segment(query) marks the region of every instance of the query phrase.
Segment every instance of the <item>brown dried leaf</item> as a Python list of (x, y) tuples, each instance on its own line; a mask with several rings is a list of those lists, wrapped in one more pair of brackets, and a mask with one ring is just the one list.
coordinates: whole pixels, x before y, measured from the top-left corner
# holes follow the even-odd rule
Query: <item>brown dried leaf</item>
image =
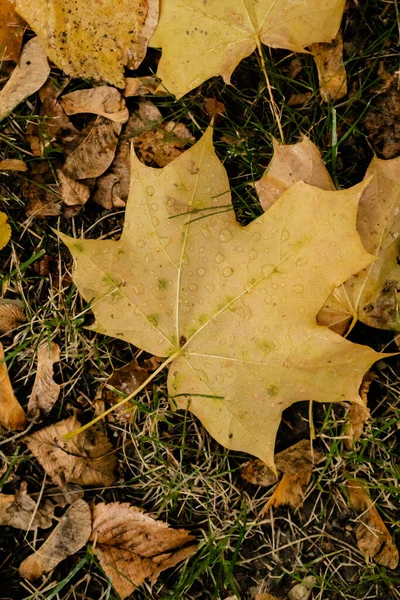
[(11, 0), (0, 0), (0, 62), (7, 61), (17, 61), (20, 54), (23, 36), (25, 28), (25, 23), (15, 11), (15, 3)]
[(92, 512), (93, 520), (91, 539), (95, 542), (94, 551), (105, 573), (122, 599), (128, 596), (150, 576), (154, 582), (162, 571), (175, 565), (185, 559), (196, 551), (196, 545), (190, 544), (194, 538), (184, 529), (175, 530), (170, 528), (167, 523), (157, 521), (138, 508), (134, 507), (127, 503), (119, 503), (115, 502), (108, 504), (102, 503), (95, 505)]
[(314, 59), (318, 70), (320, 94), (324, 102), (336, 101), (347, 95), (347, 87), (346, 70), (343, 61), (343, 40), (340, 30), (335, 39), (329, 43), (317, 43), (310, 46), (311, 51), (314, 55)]
[(107, 86), (99, 86), (99, 87), (74, 91), (63, 96), (61, 100), (61, 104), (67, 115), (73, 115), (83, 113), (90, 113), (105, 117), (118, 123), (123, 123), (127, 121), (129, 117), (129, 112), (119, 91), (113, 87)]
[[(303, 440), (284, 450), (276, 454), (274, 458), (277, 471), (279, 471), (287, 475), (294, 475), (298, 473), (312, 471), (313, 466), (323, 460), (324, 456), (316, 450), (312, 450), (309, 439)], [(268, 486), (276, 483), (276, 477), (273, 471), (263, 462), (259, 459), (254, 458), (247, 462), (241, 469), (241, 475), (243, 479), (255, 485)]]
[(68, 177), (58, 168), (57, 172), (60, 190), (60, 194), (65, 205), (75, 208), (75, 215), (79, 212), (88, 200), (90, 195), (90, 189), (85, 185)]
[[(116, 369), (107, 381), (102, 391), (102, 399), (110, 404), (114, 404), (121, 400), (121, 394), (127, 396), (145, 382), (149, 375), (149, 370), (139, 366), (136, 360), (134, 360), (120, 368)], [(121, 418), (130, 418), (131, 413), (127, 411), (127, 407), (123, 407), (115, 412)], [(114, 388), (117, 391), (113, 391), (110, 387)]]
[(268, 593), (261, 593), (256, 595), (254, 600), (281, 600), (278, 598)]
[(260, 202), (264, 210), (267, 210), (282, 194), (287, 189), (294, 183), (300, 181), (310, 184), (325, 190), (335, 190), (334, 185), (321, 157), (319, 150), (308, 138), (304, 137), (302, 141), (292, 145), (287, 145), (281, 144), (275, 140), (273, 141), (274, 149), (274, 155), (262, 178), (256, 184), (256, 188)]
[[(40, 114), (43, 118), (39, 120), (38, 124), (31, 124), (26, 135), (34, 156), (43, 156), (45, 150), (50, 144), (58, 148), (62, 149), (64, 155), (70, 154), (79, 144), (83, 138), (83, 134), (75, 128), (65, 113), (58, 100), (58, 96), (61, 94), (63, 87), (59, 88), (53, 80), (48, 80), (44, 86), (39, 90), (39, 96), (42, 103)], [(64, 81), (64, 86), (68, 82)]]
[[(14, 394), (8, 373), (6, 363), (4, 362), (0, 364), (0, 424), (6, 429), (10, 431), (19, 430), (23, 430), (26, 425), (26, 418), (25, 413)], [(0, 341), (0, 361), (5, 358), (3, 347)]]
[(303, 106), (308, 103), (311, 99), (313, 95), (311, 92), (304, 92), (306, 93), (292, 94), (287, 102), (288, 106)]
[(47, 162), (41, 162), (34, 165), (31, 172), (30, 181), (25, 181), (22, 187), (22, 191), (27, 203), (25, 208), (27, 216), (34, 218), (43, 218), (47, 216), (58, 216), (61, 212), (61, 201), (51, 187), (54, 181), (54, 175)]
[(399, 561), (399, 551), (393, 543), (391, 535), (387, 529), (366, 489), (353, 480), (347, 482), (346, 487), (350, 501), (354, 509), (359, 515), (359, 519), (360, 523), (357, 527), (356, 532), (358, 547), (367, 559), (371, 558), (377, 563), (391, 569), (395, 569)]
[(0, 162), (0, 171), (18, 171), (23, 172), (28, 170), (28, 168), (25, 162), (21, 160), (17, 159), (5, 159), (1, 161)]
[(155, 94), (156, 90), (158, 86), (158, 82), (156, 78), (152, 76), (145, 76), (143, 77), (137, 77), (133, 78), (131, 77), (125, 78), (125, 84), (124, 95), (125, 97), (134, 96), (143, 96), (147, 94)]
[(172, 122), (163, 122), (163, 118), (160, 112), (151, 102), (144, 101), (139, 103), (138, 110), (130, 115), (123, 137), (134, 143), (135, 151), (143, 163), (150, 165), (164, 167), (181, 154), (188, 143), (193, 142), (194, 138), (184, 124)]
[(114, 484), (116, 480), (116, 475), (115, 471), (117, 462), (113, 449), (106, 436), (100, 429), (91, 428), (69, 440), (65, 440), (64, 436), (82, 426), (75, 415), (69, 418), (39, 430), (23, 439), (31, 451), (49, 476), (56, 485), (62, 486), (66, 483), (76, 483), (82, 485), (101, 485), (105, 486)]
[(115, 207), (123, 207), (128, 197), (130, 185), (130, 143), (127, 141), (120, 141), (112, 164), (105, 174), (98, 178), (96, 182), (96, 189), (93, 196), (93, 200), (100, 205), (109, 210)]
[(64, 486), (48, 489), (45, 495), (52, 500), (58, 507), (65, 508), (68, 504), (72, 504), (78, 500), (84, 498), (84, 492), (82, 488), (78, 485), (74, 484), (69, 484)]
[(46, 529), (52, 526), (52, 521), (54, 517), (54, 504), (50, 501), (46, 500), (39, 505), (27, 494), (27, 486), (26, 482), (22, 482), (19, 490), (15, 495), (5, 494), (0, 494), (0, 525), (9, 526), (27, 531), (35, 530), (39, 528)]
[(222, 114), (226, 111), (225, 105), (221, 102), (214, 98), (204, 98), (203, 102), (208, 115), (211, 118), (215, 117)]
[(398, 75), (396, 74), (393, 78), (391, 87), (384, 93), (378, 95), (371, 103), (362, 121), (362, 124), (368, 135), (368, 139), (378, 156), (385, 159), (392, 159), (399, 155), (400, 149), (400, 91), (398, 88)]
[(26, 579), (33, 580), (50, 571), (55, 568), (58, 564), (68, 556), (75, 554), (85, 545), (89, 538), (91, 531), (91, 515), (89, 505), (83, 500), (76, 500), (65, 513), (53, 531), (41, 547), (33, 554), (27, 557), (21, 564), (19, 568), (19, 574)]
[(48, 414), (57, 400), (60, 392), (60, 385), (53, 381), (53, 365), (60, 360), (60, 348), (57, 343), (51, 342), (49, 347), (48, 343), (44, 342), (38, 347), (37, 362), (37, 368), (35, 380), (28, 404), (28, 419), (35, 421)]
[(84, 141), (69, 155), (65, 163), (63, 170), (66, 175), (76, 180), (97, 177), (103, 174), (113, 161), (117, 146), (118, 140), (122, 125), (114, 122), (106, 118), (98, 116)]
[(26, 321), (26, 318), (23, 310), (17, 305), (13, 303), (0, 303), (0, 331), (7, 333), (18, 327), (18, 326)]
[(302, 582), (297, 584), (289, 591), (287, 596), (288, 600), (308, 600), (311, 595), (312, 589), (315, 585), (317, 581), (316, 576), (309, 575), (302, 580)]
[(34, 37), (25, 44), (18, 63), (9, 79), (0, 92), (0, 121), (6, 116), (21, 102), (27, 97), (34, 93), (45, 83), (50, 72), (50, 69), (45, 52), (38, 38)]
[(362, 406), (358, 404), (351, 404), (347, 418), (347, 424), (345, 432), (346, 437), (344, 440), (344, 447), (349, 450), (354, 446), (354, 444), (362, 435), (365, 423), (370, 419), (370, 412), (367, 406), (368, 402), (368, 394), (370, 386), (374, 378), (372, 373), (368, 372), (364, 378), (360, 390), (360, 396), (366, 406)]
[(261, 511), (261, 513), (267, 512), (270, 507), (278, 508), (283, 505), (287, 505), (293, 508), (298, 508), (303, 504), (304, 498), (304, 491), (310, 481), (312, 474), (312, 470), (290, 475), (284, 474), (273, 494)]

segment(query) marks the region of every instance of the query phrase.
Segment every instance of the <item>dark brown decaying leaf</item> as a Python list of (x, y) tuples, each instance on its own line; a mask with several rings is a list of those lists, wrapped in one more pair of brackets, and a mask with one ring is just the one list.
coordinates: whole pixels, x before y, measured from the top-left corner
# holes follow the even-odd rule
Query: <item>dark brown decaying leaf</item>
[(347, 79), (346, 70), (343, 61), (343, 40), (340, 30), (333, 41), (329, 43), (320, 43), (312, 44), (310, 48), (311, 52), (313, 53), (318, 72), (320, 93), (324, 102), (336, 101), (347, 95)]
[(39, 505), (28, 495), (26, 482), (22, 482), (20, 488), (16, 494), (0, 494), (0, 525), (5, 526), (9, 526), (27, 531), (38, 529), (47, 529), (52, 526), (55, 505), (49, 500), (42, 501)]
[[(311, 448), (310, 440), (306, 439), (299, 442), (275, 455), (275, 464), (277, 471), (281, 472), (287, 475), (294, 475), (300, 472), (311, 471), (314, 465), (319, 463), (324, 457), (320, 452)], [(241, 469), (241, 476), (250, 483), (257, 485), (268, 486), (276, 483), (276, 477), (273, 471), (264, 463), (259, 459), (254, 458), (247, 462)]]
[(36, 37), (28, 41), (25, 45), (21, 54), (20, 59), (11, 76), (0, 92), (0, 120), (10, 113), (16, 106), (26, 98), (38, 90), (45, 82), (50, 72), (50, 68), (48, 62), (45, 52), (38, 38)]
[(64, 486), (48, 489), (45, 495), (54, 502), (58, 507), (63, 508), (69, 504), (73, 504), (75, 502), (79, 499), (83, 499), (84, 495), (84, 491), (79, 485), (75, 484), (68, 484)]
[(111, 581), (118, 594), (124, 599), (128, 596), (150, 576), (154, 582), (160, 572), (175, 565), (189, 556), (196, 551), (196, 545), (192, 544), (194, 538), (187, 531), (182, 529), (176, 530), (169, 528), (168, 524), (154, 519), (138, 508), (134, 507), (127, 503), (119, 503), (115, 502), (109, 504), (101, 503), (94, 506), (92, 511), (93, 519), (91, 538), (94, 542), (94, 551), (104, 571)]
[[(6, 429), (10, 431), (19, 430), (23, 430), (26, 425), (26, 418), (25, 413), (15, 396), (13, 390), (8, 373), (6, 364), (4, 361), (0, 366), (0, 424)], [(0, 341), (0, 360), (5, 357), (3, 347)]]
[(61, 197), (64, 203), (68, 208), (69, 213), (68, 216), (72, 216), (80, 212), (90, 196), (90, 189), (85, 185), (72, 179), (64, 174), (59, 168), (57, 172)]
[(58, 524), (42, 546), (22, 562), (19, 568), (19, 574), (26, 579), (33, 580), (50, 571), (55, 568), (58, 564), (68, 556), (74, 554), (84, 546), (88, 540), (91, 532), (91, 515), (89, 505), (83, 500), (77, 500), (68, 509), (60, 520)]
[(69, 440), (65, 440), (64, 436), (79, 428), (81, 424), (75, 415), (69, 418), (39, 430), (23, 439), (31, 451), (49, 476), (56, 485), (62, 486), (67, 483), (76, 483), (82, 485), (99, 485), (108, 486), (114, 484), (116, 480), (116, 459), (113, 449), (106, 436), (100, 429), (91, 428)]
[(67, 115), (73, 115), (83, 113), (90, 113), (105, 117), (118, 123), (123, 123), (127, 121), (129, 116), (129, 112), (119, 91), (115, 88), (108, 86), (99, 86), (99, 87), (74, 91), (61, 97), (61, 104)]
[(48, 163), (43, 161), (34, 165), (31, 170), (29, 180), (25, 181), (22, 187), (22, 192), (24, 197), (27, 202), (25, 207), (26, 215), (32, 218), (43, 218), (47, 216), (57, 216), (61, 214), (62, 204), (58, 195), (53, 187), (54, 181), (54, 176), (52, 171), (49, 167)]
[(96, 182), (96, 188), (93, 196), (93, 200), (100, 205), (109, 210), (115, 207), (123, 207), (128, 197), (130, 184), (130, 142), (122, 140), (118, 144), (115, 157), (110, 167), (105, 174), (98, 178)]
[(191, 134), (184, 124), (172, 121), (164, 122), (160, 111), (150, 101), (143, 101), (139, 103), (137, 111), (131, 113), (123, 135), (124, 139), (128, 139), (134, 143), (135, 152), (145, 164), (162, 167), (167, 165), (181, 154), (186, 146), (195, 139)]
[(6, 333), (7, 333), (18, 327), (18, 326), (26, 321), (25, 314), (21, 307), (13, 303), (0, 303), (0, 331)]
[(76, 180), (97, 177), (103, 174), (113, 161), (122, 125), (114, 122), (106, 118), (98, 116), (86, 137), (83, 141), (68, 157), (63, 168), (63, 172), (68, 176)]
[(0, 171), (12, 171), (23, 172), (28, 170), (28, 168), (25, 162), (21, 160), (17, 159), (5, 159), (0, 161)]
[(399, 155), (400, 149), (400, 91), (398, 87), (398, 76), (395, 72), (392, 77), (390, 86), (385, 86), (384, 92), (379, 94), (370, 104), (368, 109), (361, 123), (366, 130), (369, 140), (378, 156), (385, 159), (391, 159)]
[(368, 491), (355, 480), (347, 481), (346, 489), (349, 496), (350, 502), (354, 509), (359, 514), (358, 521), (360, 522), (356, 529), (356, 536), (359, 549), (363, 553), (366, 558), (372, 559), (377, 563), (388, 568), (393, 569), (397, 567), (399, 560), (399, 551), (393, 543), (392, 538), (377, 510), (374, 503), (369, 495)]
[[(120, 368), (116, 369), (107, 381), (102, 391), (102, 399), (110, 404), (114, 404), (120, 400), (122, 396), (127, 396), (145, 382), (149, 375), (149, 370), (139, 366), (136, 360), (134, 360)], [(131, 413), (126, 411), (128, 407), (121, 407), (121, 409), (116, 411), (116, 414), (121, 418), (130, 418)]]
[(21, 17), (15, 12), (15, 3), (11, 0), (1, 0), (0, 5), (0, 61), (17, 61), (20, 54), (23, 36), (25, 28), (25, 23)]
[(27, 409), (28, 411), (28, 418), (31, 420), (38, 420), (41, 415), (47, 415), (51, 410), (58, 398), (60, 391), (60, 385), (53, 380), (53, 365), (60, 360), (60, 347), (54, 342), (49, 343), (45, 342), (39, 346), (37, 356), (37, 369), (32, 391), (30, 396)]
[(64, 155), (69, 155), (79, 144), (83, 138), (83, 134), (75, 128), (59, 103), (58, 98), (67, 82), (65, 80), (61, 87), (57, 86), (55, 82), (50, 79), (46, 83), (39, 91), (39, 96), (42, 103), (40, 114), (41, 118), (37, 124), (33, 123), (28, 127), (27, 138), (34, 156), (43, 156), (46, 149), (50, 144), (55, 147), (62, 149)]

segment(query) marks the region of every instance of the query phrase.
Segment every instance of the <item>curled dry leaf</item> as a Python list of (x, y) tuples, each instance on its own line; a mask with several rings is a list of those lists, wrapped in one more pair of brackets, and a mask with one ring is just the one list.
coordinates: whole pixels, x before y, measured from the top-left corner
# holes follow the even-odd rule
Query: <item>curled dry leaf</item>
[(150, 101), (143, 101), (139, 103), (137, 111), (131, 113), (123, 135), (124, 138), (134, 143), (135, 152), (144, 163), (153, 166), (154, 164), (160, 167), (164, 167), (179, 156), (187, 145), (195, 140), (184, 124), (172, 121), (164, 122), (162, 115), (158, 109)]
[(118, 137), (121, 131), (121, 125), (103, 117), (97, 117), (94, 123), (86, 137), (83, 141), (68, 157), (63, 168), (63, 172), (69, 177), (76, 180), (97, 177), (103, 174), (113, 161), (117, 146), (118, 141)]
[(28, 419), (36, 421), (43, 415), (47, 415), (51, 410), (58, 398), (60, 391), (60, 385), (53, 381), (53, 365), (60, 360), (60, 347), (54, 342), (49, 343), (45, 342), (39, 346), (37, 356), (37, 369), (32, 391), (30, 396), (27, 409), (28, 411)]
[(226, 83), (230, 83), (231, 74), (242, 59), (249, 55), (263, 43), (272, 47), (289, 49), (296, 52), (304, 50), (304, 47), (316, 42), (330, 42), (335, 36), (339, 28), (345, 2), (341, 0), (335, 0), (327, 4), (325, 0), (304, 0), (298, 3), (291, 0), (247, 0), (233, 4), (231, 0), (222, 0), (206, 3), (202, 0), (163, 0), (158, 27), (150, 42), (151, 46), (162, 48), (162, 54), (157, 73), (165, 89), (174, 94), (179, 98), (211, 77), (221, 75)]
[[(301, 440), (301, 441), (275, 455), (275, 466), (277, 471), (287, 475), (294, 475), (300, 472), (311, 471), (314, 465), (319, 463), (324, 458), (323, 454), (312, 448), (309, 440)], [(242, 478), (255, 485), (268, 486), (276, 483), (276, 475), (268, 466), (259, 459), (251, 459), (242, 467), (241, 472)]]
[(130, 180), (130, 142), (122, 140), (118, 144), (115, 156), (110, 168), (106, 172), (106, 173), (97, 179), (95, 191), (93, 195), (93, 200), (100, 205), (109, 210), (113, 208), (124, 207), (129, 194)]
[(21, 160), (17, 159), (5, 159), (1, 161), (0, 162), (0, 171), (18, 171), (23, 172), (28, 170), (28, 168), (25, 162)]
[(60, 190), (60, 194), (65, 205), (73, 210), (73, 214), (77, 214), (85, 204), (89, 198), (90, 194), (90, 189), (85, 185), (72, 179), (64, 174), (59, 168), (57, 172)]
[(392, 537), (387, 529), (366, 489), (360, 485), (356, 480), (347, 481), (346, 488), (350, 501), (354, 509), (359, 515), (358, 519), (360, 522), (356, 529), (356, 536), (359, 549), (363, 553), (366, 558), (371, 558), (377, 563), (391, 569), (395, 569), (399, 561), (399, 552), (392, 540)]
[(129, 117), (129, 112), (119, 91), (113, 87), (107, 86), (100, 86), (95, 88), (78, 90), (65, 95), (61, 99), (61, 104), (67, 115), (73, 115), (83, 113), (90, 113), (105, 117), (118, 123), (123, 123), (127, 121)]
[[(25, 413), (15, 396), (12, 387), (5, 362), (0, 364), (0, 424), (9, 431), (22, 430), (26, 427), (26, 418)], [(5, 358), (3, 347), (0, 341), (0, 361)]]
[(13, 303), (6, 303), (0, 303), (0, 332), (4, 332), (7, 333), (18, 327), (18, 326), (26, 321), (26, 318), (24, 312), (21, 307)]
[(55, 568), (58, 564), (68, 556), (72, 555), (79, 551), (86, 543), (90, 537), (91, 529), (91, 514), (89, 506), (84, 500), (78, 500), (72, 504), (61, 518), (58, 524), (41, 547), (23, 561), (19, 568), (19, 574), (23, 577), (29, 580), (33, 580), (50, 571)]
[(334, 190), (335, 188), (331, 178), (326, 168), (318, 149), (308, 138), (304, 136), (302, 141), (292, 145), (285, 145), (273, 140), (274, 155), (262, 178), (255, 185), (262, 206), (265, 211), (275, 203), (285, 190), (286, 190), (294, 183), (301, 181), (325, 190)]
[(108, 486), (114, 484), (116, 480), (116, 458), (113, 449), (106, 436), (100, 429), (91, 428), (69, 440), (64, 439), (65, 435), (72, 432), (82, 426), (75, 415), (69, 418), (39, 430), (23, 439), (45, 471), (56, 485), (61, 486), (67, 483), (74, 483), (82, 485), (99, 485)]
[(17, 61), (19, 57), (22, 44), (22, 40), (25, 28), (25, 23), (15, 11), (15, 3), (11, 0), (1, 0), (0, 5), (0, 62), (7, 61)]
[(158, 86), (158, 82), (156, 78), (152, 76), (145, 76), (143, 77), (137, 77), (133, 78), (131, 77), (125, 78), (125, 84), (124, 95), (125, 97), (134, 96), (143, 96), (147, 94), (155, 94), (156, 90)]
[(6, 214), (0, 211), (0, 250), (5, 247), (9, 240), (10, 240), (11, 234), (11, 228), (8, 222), (8, 219)]
[[(363, 248), (355, 228), (358, 201), (365, 183), (344, 191), (323, 191), (301, 182), (290, 187), (269, 210), (245, 227), (238, 225), (233, 211), (225, 210), (231, 199), (226, 171), (213, 151), (212, 130), (208, 130), (196, 144), (163, 169), (151, 169), (132, 157), (132, 182), (123, 232), (119, 241), (74, 239), (60, 234), (74, 256), (74, 281), (84, 298), (91, 301), (96, 320), (90, 329), (130, 342), (153, 355), (162, 356), (169, 365), (168, 392), (178, 407), (193, 412), (216, 439), (227, 448), (248, 452), (273, 466), (276, 434), (283, 409), (302, 399), (312, 399), (319, 402), (360, 401), (358, 395), (362, 377), (375, 361), (384, 356), (365, 346), (357, 345), (316, 324), (315, 317), (332, 288), (371, 262), (371, 257)], [(211, 218), (192, 218), (196, 211)]]
[(25, 19), (40, 38), (51, 60), (68, 75), (81, 78), (107, 82), (118, 87), (124, 88), (124, 65), (136, 70), (145, 56), (148, 41), (157, 25), (159, 4), (159, 0), (102, 0), (101, 10), (94, 10), (91, 0), (78, 0), (72, 3), (68, 0), (16, 0), (17, 12)]
[(368, 395), (369, 389), (374, 378), (373, 374), (369, 371), (364, 378), (360, 390), (360, 397), (365, 405), (356, 404), (352, 404), (348, 412), (344, 443), (345, 448), (349, 450), (354, 446), (354, 444), (362, 435), (365, 423), (370, 419), (370, 411), (367, 406), (368, 402)]
[(19, 490), (16, 494), (0, 494), (0, 525), (9, 526), (27, 531), (35, 530), (39, 528), (46, 529), (51, 527), (54, 516), (54, 510), (55, 506), (52, 502), (47, 500), (38, 504), (27, 494), (27, 484), (23, 481)]
[(343, 61), (343, 40), (340, 30), (333, 41), (329, 43), (320, 43), (312, 44), (310, 49), (314, 56), (314, 59), (317, 67), (319, 80), (319, 88), (322, 99), (326, 102), (332, 101), (336, 101), (347, 95), (347, 76), (345, 67)]
[(154, 519), (138, 508), (134, 507), (127, 503), (115, 503), (101, 503), (95, 505), (92, 512), (93, 520), (91, 538), (94, 542), (94, 551), (105, 573), (122, 599), (128, 596), (150, 576), (154, 582), (162, 571), (175, 565), (193, 554), (196, 550), (196, 545), (192, 544), (194, 538), (184, 529), (171, 529), (168, 524)]
[(364, 181), (372, 179), (361, 196), (357, 217), (357, 228), (364, 246), (369, 253), (375, 256), (376, 260), (352, 277), (333, 292), (318, 316), (318, 322), (325, 325), (347, 327), (349, 323), (359, 320), (367, 325), (383, 329), (400, 330), (399, 295), (400, 267), (398, 263), (400, 244), (400, 157), (387, 161), (373, 157), (365, 176)]
[(50, 68), (48, 62), (45, 52), (38, 38), (34, 37), (25, 44), (18, 63), (9, 79), (0, 92), (0, 121), (6, 116), (21, 102), (28, 96), (34, 93), (45, 83), (50, 72)]
[(287, 505), (293, 508), (298, 508), (303, 504), (304, 498), (304, 491), (310, 481), (312, 473), (312, 469), (308, 471), (304, 471), (291, 475), (284, 474), (273, 494), (261, 511), (261, 513), (267, 512), (270, 507), (274, 507), (277, 508), (284, 505)]

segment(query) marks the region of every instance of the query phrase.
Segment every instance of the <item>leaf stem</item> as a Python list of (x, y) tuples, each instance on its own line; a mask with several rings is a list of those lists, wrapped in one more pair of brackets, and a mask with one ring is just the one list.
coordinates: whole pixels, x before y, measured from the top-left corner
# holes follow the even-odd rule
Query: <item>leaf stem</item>
[(256, 39), (257, 49), (260, 61), (261, 68), (266, 82), (266, 86), (268, 91), (270, 105), (277, 124), (282, 144), (284, 142), (284, 136), (278, 108), (275, 102), (273, 95), (272, 89), (267, 71), (265, 62), (261, 43), (258, 37)]
[(158, 374), (180, 354), (182, 349), (181, 348), (170, 356), (135, 390), (126, 397), (121, 400), (108, 409), (103, 412), (88, 423), (63, 436), (65, 440), (69, 440), (80, 434), (93, 425), (115, 410), (128, 402), (147, 386)]

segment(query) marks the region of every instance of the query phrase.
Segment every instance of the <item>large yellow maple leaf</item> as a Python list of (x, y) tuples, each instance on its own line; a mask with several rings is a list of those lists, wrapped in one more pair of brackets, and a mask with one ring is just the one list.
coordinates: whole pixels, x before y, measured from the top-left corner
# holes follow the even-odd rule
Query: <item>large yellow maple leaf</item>
[(303, 51), (306, 46), (316, 42), (329, 42), (334, 38), (339, 28), (344, 6), (346, 0), (243, 0), (236, 2), (229, 0), (161, 0), (159, 24), (150, 42), (151, 46), (162, 48), (162, 54), (157, 73), (164, 87), (179, 98), (213, 76), (222, 75), (226, 83), (230, 83), (230, 76), (241, 60), (252, 53), (256, 48), (261, 49), (261, 43), (274, 47), (289, 49), (295, 51)]
[(61, 235), (75, 258), (74, 280), (81, 294), (91, 305), (96, 318), (95, 331), (125, 340), (155, 355), (165, 357), (170, 366), (168, 381), (169, 395), (179, 408), (189, 408), (220, 443), (228, 448), (249, 452), (273, 466), (274, 443), (282, 411), (296, 401), (313, 400), (321, 402), (358, 401), (358, 390), (364, 373), (381, 356), (370, 348), (354, 344), (316, 323), (316, 315), (333, 289), (372, 260), (364, 249), (355, 228), (358, 200), (365, 183), (344, 191), (324, 191), (301, 182), (288, 189), (268, 211), (244, 228), (238, 224), (230, 205), (229, 183), (225, 169), (215, 155), (210, 128), (199, 142), (163, 169), (148, 168), (132, 157), (132, 181), (123, 233), (120, 240), (80, 240)]

